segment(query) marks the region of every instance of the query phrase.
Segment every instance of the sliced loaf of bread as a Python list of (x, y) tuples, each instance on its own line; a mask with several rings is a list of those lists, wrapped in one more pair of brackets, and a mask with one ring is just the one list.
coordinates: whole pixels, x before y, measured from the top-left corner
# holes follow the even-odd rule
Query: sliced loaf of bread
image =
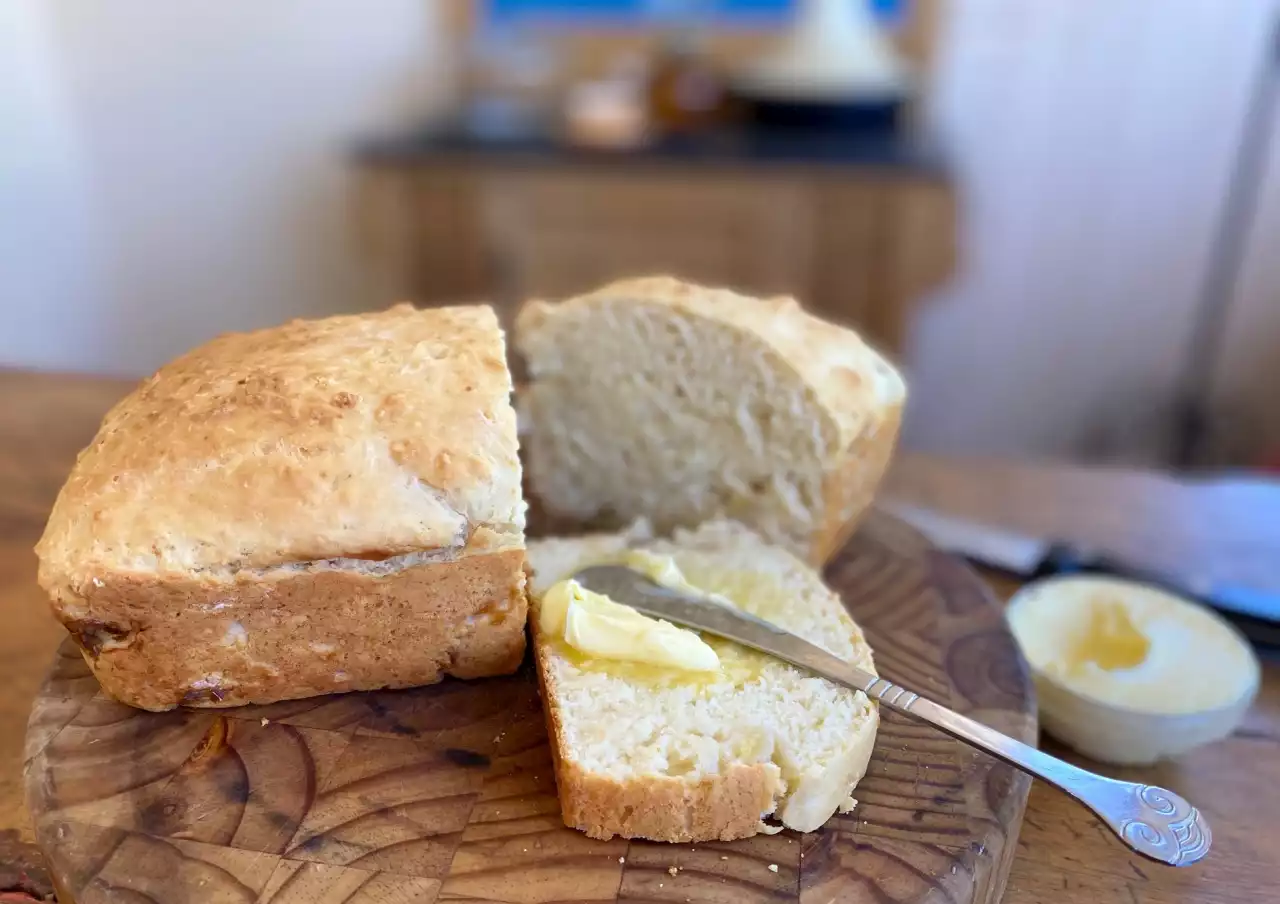
[(565, 823), (597, 838), (626, 837), (678, 842), (737, 839), (773, 829), (761, 820), (772, 815), (784, 825), (804, 832), (816, 829), (850, 799), (850, 791), (865, 772), (878, 724), (878, 709), (864, 694), (843, 688), (767, 656), (705, 635), (719, 656), (722, 670), (708, 674), (583, 657), (560, 637), (543, 636), (536, 616), (541, 594), (585, 565), (622, 560), (631, 548), (671, 557), (690, 584), (725, 597), (741, 608), (776, 623), (866, 670), (874, 670), (870, 648), (839, 598), (801, 560), (732, 522), (713, 522), (656, 542), (640, 527), (625, 533), (531, 542), (534, 647), (555, 759), (558, 788)]
[(735, 519), (814, 564), (825, 561), (842, 543), (867, 508), (885, 472), (897, 437), (906, 388), (898, 372), (853, 332), (809, 315), (790, 297), (763, 300), (659, 277), (624, 281), (561, 303), (530, 302), (517, 317), (513, 343), (527, 366), (528, 381), (517, 397), (529, 489), (535, 504), (550, 516), (610, 530), (644, 517), (661, 533), (720, 517)]

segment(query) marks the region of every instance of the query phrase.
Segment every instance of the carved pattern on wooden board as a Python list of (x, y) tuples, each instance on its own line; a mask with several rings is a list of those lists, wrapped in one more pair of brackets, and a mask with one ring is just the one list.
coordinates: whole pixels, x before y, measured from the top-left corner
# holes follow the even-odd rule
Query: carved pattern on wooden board
[[(672, 845), (628, 840), (595, 841), (562, 825), (535, 680), (528, 667), (513, 677), (400, 691), (362, 693), (219, 711), (141, 712), (105, 698), (70, 642), (63, 645), (31, 714), (27, 740), (27, 796), (63, 902), (382, 904), (406, 902), (786, 902), (993, 902), (1003, 889), (1030, 783), (1013, 769), (906, 718), (885, 712), (868, 773), (855, 793), (860, 805), (813, 834), (786, 832), (727, 843)], [(867, 633), (882, 675), (1021, 738), (1035, 741), (1033, 691), (995, 603), (966, 566), (931, 550), (906, 526), (879, 514), (864, 526), (826, 572)]]

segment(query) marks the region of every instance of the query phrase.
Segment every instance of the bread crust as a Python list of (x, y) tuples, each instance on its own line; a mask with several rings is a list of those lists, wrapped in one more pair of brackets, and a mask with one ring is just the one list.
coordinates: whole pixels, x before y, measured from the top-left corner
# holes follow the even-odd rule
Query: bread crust
[(55, 504), (39, 545), (41, 584), (49, 591), (79, 593), (85, 585), (120, 574), (193, 575), (209, 569), (254, 568), (337, 557), (376, 559), (426, 549), (485, 551), (523, 545), (524, 509), (515, 425), (502, 331), (491, 308), (478, 306), (418, 310), (402, 305), (377, 313), (295, 322), (257, 332), (224, 335), (166, 365), (111, 410), (90, 445), (80, 455)]
[(291, 323), (257, 332), (222, 336), (165, 366), (112, 409), (63, 486), (38, 546), (40, 583), (108, 695), (144, 709), (258, 703), (341, 691), (429, 684), (447, 674), (473, 678), (514, 671), (524, 651), (524, 501), (503, 335), (491, 307), (474, 306), (420, 310), (402, 304), (384, 312)]
[(526, 610), (524, 550), (508, 550), (451, 561), (413, 565), (382, 575), (316, 564), (303, 571), (279, 568), (265, 575), (243, 575), (232, 583), (196, 578), (176, 580), (144, 576), (119, 576), (95, 586), (80, 601), (55, 603), (55, 612), (82, 650), (85, 659), (107, 695), (133, 706), (158, 712), (179, 706), (223, 707), (358, 690), (407, 687), (435, 683), (447, 675), (471, 678), (515, 672), (524, 656)]
[(826, 504), (824, 518), (812, 539), (809, 563), (819, 568), (841, 549), (870, 510), (877, 490), (889, 468), (899, 433), (903, 406), (899, 404), (886, 409), (882, 414), (882, 421), (854, 438), (839, 461), (827, 473), (823, 483), (823, 493)]
[(671, 842), (734, 840), (753, 836), (761, 830), (761, 815), (771, 812), (783, 788), (778, 768), (771, 763), (735, 764), (723, 772), (690, 781), (675, 777), (652, 775), (622, 781), (582, 769), (568, 757), (563, 741), (564, 734), (556, 701), (556, 680), (549, 666), (544, 644), (534, 642), (534, 656), (551, 746), (559, 799), (565, 824), (599, 840), (608, 840), (615, 836)]

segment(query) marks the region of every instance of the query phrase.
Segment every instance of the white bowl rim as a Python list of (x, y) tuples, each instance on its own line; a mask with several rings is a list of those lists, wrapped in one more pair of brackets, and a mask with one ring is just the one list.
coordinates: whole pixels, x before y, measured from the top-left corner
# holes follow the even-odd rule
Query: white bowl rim
[(1099, 581), (1161, 594), (1169, 598), (1204, 610), (1232, 634), (1248, 655), (1253, 665), (1251, 681), (1240, 695), (1229, 702), (1212, 708), (1187, 712), (1161, 712), (1113, 703), (1084, 692), (1067, 684), (1040, 668), (1019, 648), (1020, 652), (1034, 676), (1078, 699), (1115, 712), (1150, 718), (1175, 719), (1207, 716), (1226, 713), (1245, 705), (1250, 705), (1261, 687), (1261, 664), (1253, 647), (1242, 632), (1210, 607), (1192, 598), (1149, 583), (1102, 574), (1071, 573), (1054, 575), (1029, 581), (1021, 586), (1007, 601), (1004, 611), (1005, 621), (1016, 644), (1019, 640), (1009, 617), (1016, 606), (1024, 605), (1031, 591), (1059, 584), (1088, 580)]

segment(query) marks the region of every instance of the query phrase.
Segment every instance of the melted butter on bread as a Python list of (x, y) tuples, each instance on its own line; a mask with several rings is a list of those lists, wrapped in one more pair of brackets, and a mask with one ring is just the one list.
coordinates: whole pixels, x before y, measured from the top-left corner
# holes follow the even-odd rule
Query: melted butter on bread
[(623, 564), (647, 577), (662, 586), (706, 601), (734, 607), (732, 600), (720, 594), (707, 591), (690, 583), (671, 555), (658, 555), (648, 551), (638, 549), (628, 551), (623, 560)]
[(662, 620), (650, 618), (601, 594), (589, 590), (570, 578), (555, 584), (544, 596), (538, 611), (539, 629), (544, 635), (560, 639), (579, 654), (591, 658), (621, 661), (698, 672), (717, 672), (721, 668), (717, 653), (695, 633)]

